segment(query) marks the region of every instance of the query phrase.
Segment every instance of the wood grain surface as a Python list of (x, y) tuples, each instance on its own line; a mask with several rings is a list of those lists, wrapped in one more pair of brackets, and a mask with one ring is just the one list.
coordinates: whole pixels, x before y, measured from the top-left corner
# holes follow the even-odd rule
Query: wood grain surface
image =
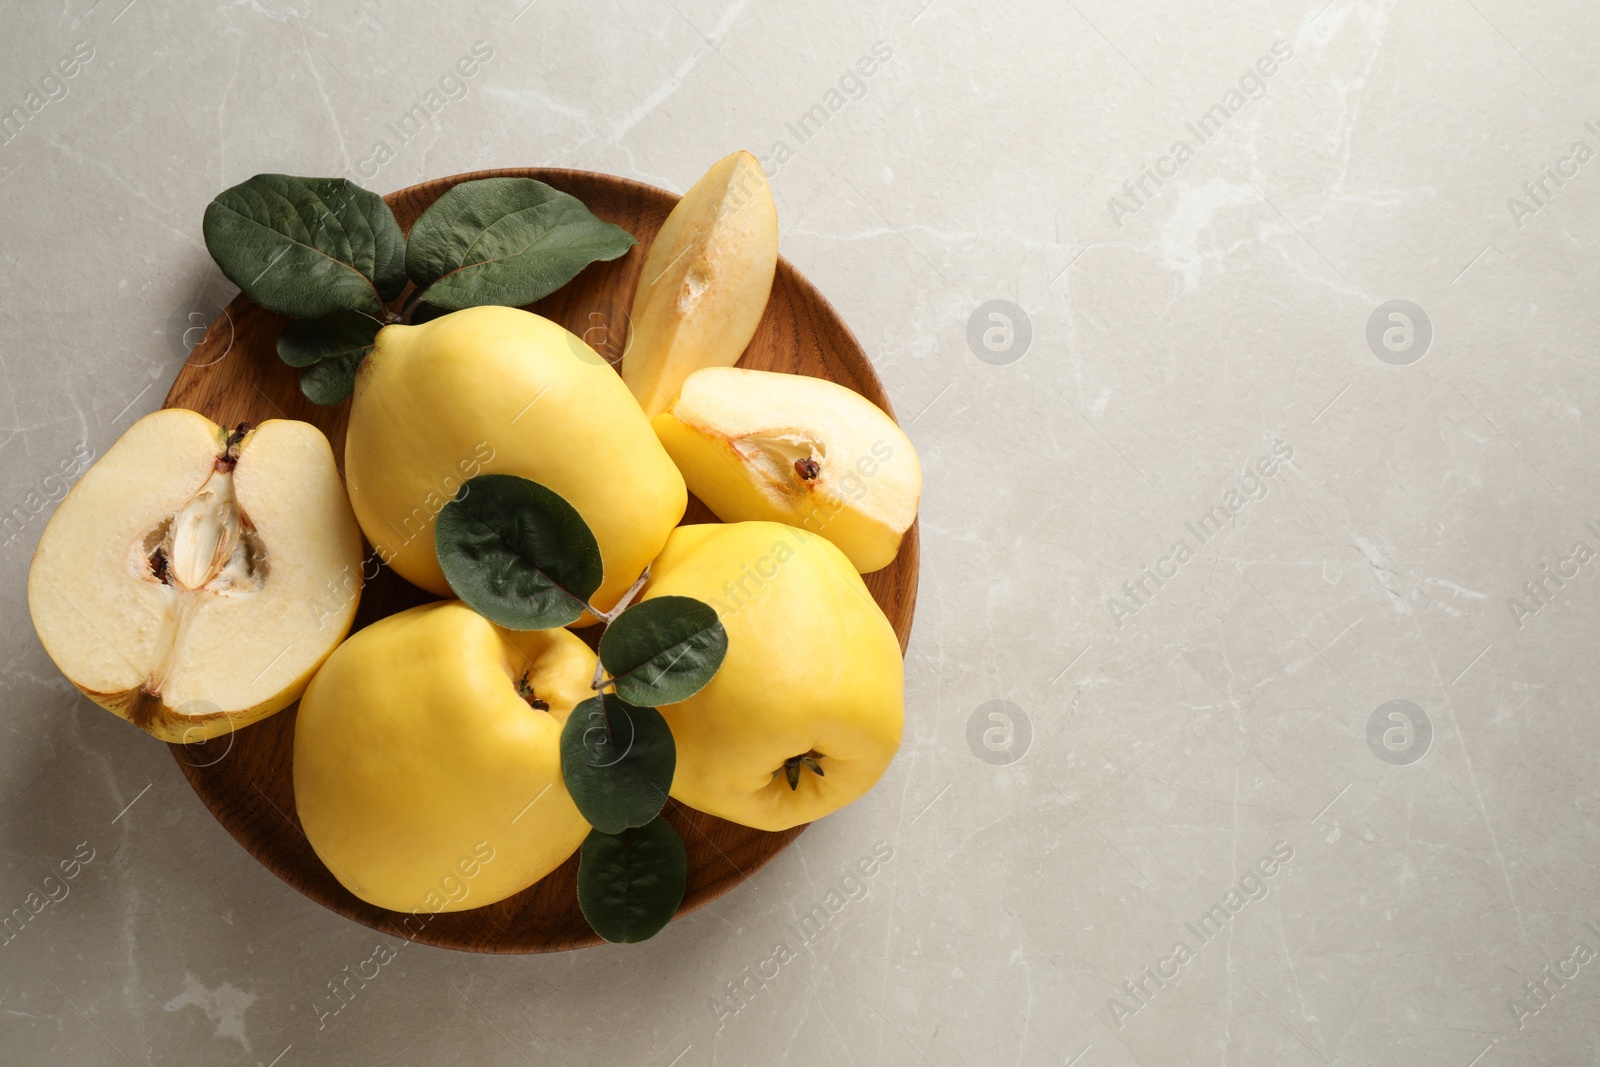
[[(533, 886), (506, 900), (469, 911), (416, 917), (371, 906), (346, 891), (317, 859), (297, 820), (291, 765), (296, 706), (261, 722), (200, 745), (171, 745), (173, 754), (200, 799), (241, 845), (284, 882), (334, 911), (390, 935), (459, 950), (512, 953), (566, 950), (600, 943), (582, 916), (576, 898), (577, 856)], [(510, 169), (458, 175), (404, 189), (386, 197), (405, 230), (438, 196), (457, 183), (484, 177), (512, 176), (536, 178), (583, 200), (595, 214), (632, 232), (641, 244), (617, 261), (593, 264), (560, 291), (528, 308), (568, 327), (618, 366), (627, 345), (627, 312), (648, 245), (679, 197), (663, 190), (614, 176), (558, 169)], [(223, 425), (285, 417), (310, 422), (326, 432), (341, 465), (349, 401), (331, 409), (313, 405), (298, 392), (297, 372), (276, 358), (275, 343), (284, 320), (240, 296), (229, 305), (190, 355), (166, 398), (165, 406), (190, 408)], [(786, 261), (780, 260), (769, 305), (740, 366), (818, 376), (846, 385), (891, 412), (888, 398), (859, 344), (820, 293)], [(665, 814), (686, 841), (690, 864), (687, 892), (679, 916), (702, 906), (748, 878), (806, 828), (772, 833), (749, 829), (672, 803)], [(894, 563), (865, 579), (905, 646), (911, 629), (918, 577), (918, 529), (912, 526)], [(386, 570), (364, 590), (354, 628), (433, 598)], [(685, 523), (717, 520), (691, 496)]]

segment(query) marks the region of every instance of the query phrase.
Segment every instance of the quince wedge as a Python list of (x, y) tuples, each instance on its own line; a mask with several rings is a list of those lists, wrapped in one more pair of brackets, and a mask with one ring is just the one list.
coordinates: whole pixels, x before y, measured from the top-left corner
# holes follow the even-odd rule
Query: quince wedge
[(439, 512), (470, 478), (487, 473), (512, 474), (536, 481), (567, 499), (590, 526), (601, 552), (605, 578), (590, 602), (601, 611), (611, 608), (659, 552), (687, 505), (684, 481), (619, 377), (591, 347), (556, 323), (516, 307), (482, 306), (451, 313), (418, 325), (388, 325), (378, 332), (375, 348), (358, 370), (345, 446), (346, 474), (354, 512), (379, 556), (407, 581), (440, 596), (452, 595), (435, 553), (434, 526)]
[(302, 697), (295, 728), (293, 767), (296, 806), (307, 837), (321, 860), (345, 887), (368, 903), (398, 911), (434, 913), (470, 909), (506, 898), (539, 880), (577, 851), (589, 829), (563, 785), (558, 742), (566, 717), (589, 694), (596, 655), (568, 629), (506, 632), (455, 599), (418, 606), (379, 620), (356, 633), (331, 655)]
[(754, 334), (770, 297), (778, 256), (777, 210), (761, 165), (751, 153), (738, 151), (715, 163), (676, 204), (649, 247), (630, 312), (631, 334), (622, 364), (622, 377), (647, 415), (653, 418), (674, 402), (687, 375), (704, 366), (731, 366), (738, 361)]
[(858, 799), (880, 779), (900, 746), (904, 716), (903, 667), (898, 637), (846, 555), (826, 538), (773, 521), (679, 526), (654, 564), (642, 599), (671, 595), (692, 596), (714, 606), (727, 633), (727, 650), (720, 668), (704, 688), (684, 701), (660, 707), (676, 741), (677, 761), (670, 794), (688, 806), (746, 826), (777, 832), (816, 819)]
[(869, 400), (842, 385), (820, 378), (732, 367), (700, 369), (688, 377), (676, 402), (652, 421), (658, 436), (682, 473), (691, 492), (724, 521), (769, 520), (785, 522), (819, 534), (838, 545), (861, 574), (875, 571), (893, 562), (904, 534), (916, 517), (922, 482), (920, 463), (912, 443), (890, 417)]

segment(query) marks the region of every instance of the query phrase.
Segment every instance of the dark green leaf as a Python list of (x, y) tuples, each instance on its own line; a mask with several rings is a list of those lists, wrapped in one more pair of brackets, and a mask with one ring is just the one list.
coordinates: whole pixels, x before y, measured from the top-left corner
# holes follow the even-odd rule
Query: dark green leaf
[(286, 324), (279, 336), (277, 350), (281, 360), (292, 367), (307, 367), (325, 360), (355, 356), (357, 362), (371, 351), (377, 333), (383, 324), (369, 316), (356, 311), (341, 311), (316, 319), (295, 320)]
[(314, 403), (323, 406), (335, 406), (352, 394), (357, 373), (364, 353), (328, 359), (308, 367), (302, 371), (299, 384), (302, 394)]
[(685, 700), (705, 686), (719, 669), (727, 649), (727, 634), (712, 607), (691, 597), (661, 596), (632, 605), (606, 627), (599, 646), (600, 659), (615, 682), (617, 695), (633, 703), (656, 706)]
[(577, 705), (567, 719), (559, 743), (564, 784), (580, 812), (594, 828), (613, 834), (647, 823), (658, 814), (666, 801), (675, 769), (675, 743), (669, 727), (656, 708), (633, 706), (612, 694), (590, 698)]
[(581, 846), (577, 896), (584, 916), (596, 933), (611, 943), (631, 943), (646, 940), (660, 931), (672, 917), (684, 897), (687, 875), (687, 854), (681, 838), (665, 820), (659, 817), (645, 825), (612, 836), (594, 829)]
[(311, 402), (327, 406), (338, 404), (353, 391), (356, 373), (365, 357), (372, 351), (376, 334), (383, 326), (378, 321), (359, 312), (341, 311), (318, 319), (296, 320), (287, 323), (279, 336), (277, 347), (280, 358), (289, 365), (304, 368), (300, 378), (301, 391)]
[(393, 215), (382, 198), (344, 179), (306, 178), (262, 173), (219, 194), (204, 211), (203, 230), (208, 250), (224, 274), (255, 302), (270, 310), (298, 318), (316, 318), (344, 309), (376, 314), (405, 287), (405, 240)]
[(406, 274), (425, 291), (428, 303), (453, 310), (488, 304), (523, 306), (556, 291), (592, 261), (617, 259), (637, 243), (627, 231), (596, 218), (579, 200), (530, 178), (484, 178), (458, 185), (443, 194), (417, 221), (410, 232), (405, 261)]
[(453, 592), (481, 615), (507, 628), (520, 630), (545, 629), (567, 625), (580, 617), (604, 575), (597, 543), (586, 522), (564, 498), (538, 483), (512, 475), (490, 474), (469, 479), (455, 499), (445, 505), (436, 521), (435, 540), (439, 564)]

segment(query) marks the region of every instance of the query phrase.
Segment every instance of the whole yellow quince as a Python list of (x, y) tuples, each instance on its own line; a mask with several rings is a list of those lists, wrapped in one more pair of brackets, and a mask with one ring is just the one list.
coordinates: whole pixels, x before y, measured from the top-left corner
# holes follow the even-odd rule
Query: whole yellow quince
[(293, 767), (296, 806), (307, 837), (324, 864), (347, 889), (369, 903), (396, 911), (434, 913), (480, 907), (519, 892), (556, 868), (576, 851), (590, 829), (563, 785), (558, 744), (562, 727), (575, 705), (589, 695), (596, 656), (569, 630), (508, 631), (498, 628), (457, 600), (418, 606), (374, 622), (337, 648), (314, 678), (301, 701), (295, 728)]
[(556, 323), (517, 308), (485, 306), (458, 311), (416, 326), (395, 324), (383, 328), (357, 375), (345, 447), (346, 473), (351, 503), (362, 529), (382, 560), (408, 581), (440, 596), (452, 595), (436, 558), (433, 531), (438, 513), (468, 479), (487, 472), (517, 475), (543, 484), (572, 503), (594, 533), (603, 559), (604, 581), (590, 602), (602, 611), (611, 608), (657, 554), (686, 509), (686, 484), (622, 380), (588, 345)]
[(775, 831), (812, 821), (858, 799), (880, 779), (899, 747), (903, 728), (903, 667), (898, 637), (846, 555), (827, 539), (774, 521), (678, 526), (653, 566), (643, 599), (667, 595), (693, 596), (715, 607), (729, 639), (726, 656), (711, 682), (689, 699), (659, 708), (673, 732), (678, 754), (671, 795), (693, 808), (751, 827)]

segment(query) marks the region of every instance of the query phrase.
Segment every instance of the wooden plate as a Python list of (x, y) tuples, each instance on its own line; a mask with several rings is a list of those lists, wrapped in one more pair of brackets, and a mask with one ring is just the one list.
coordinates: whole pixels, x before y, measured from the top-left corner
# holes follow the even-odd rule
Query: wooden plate
[[(334, 911), (387, 934), (463, 951), (518, 953), (564, 950), (601, 943), (581, 915), (576, 898), (577, 856), (532, 887), (506, 900), (474, 910), (417, 918), (369, 905), (346, 891), (317, 859), (297, 820), (291, 769), (296, 707), (203, 745), (171, 745), (174, 757), (203, 803), (243, 847), (287, 884)], [(647, 248), (679, 197), (663, 190), (614, 176), (580, 171), (535, 168), (486, 171), (439, 179), (393, 193), (386, 198), (404, 230), (440, 195), (458, 182), (497, 176), (533, 177), (580, 198), (595, 214), (632, 232), (641, 243), (619, 261), (593, 264), (559, 292), (529, 308), (581, 335), (615, 365), (625, 350), (628, 310)], [(297, 373), (276, 358), (275, 344), (283, 319), (240, 296), (229, 305), (190, 355), (166, 398), (165, 406), (190, 408), (225, 426), (285, 417), (310, 422), (326, 432), (341, 465), (349, 401), (332, 409), (313, 405), (299, 393)], [(769, 305), (740, 366), (825, 377), (861, 393), (892, 415), (888, 398), (866, 355), (830, 305), (787, 261), (780, 260)], [(687, 843), (690, 867), (687, 890), (679, 916), (702, 906), (749, 877), (805, 829), (773, 833), (747, 828), (669, 802), (666, 815)], [(918, 577), (919, 540), (913, 525), (894, 563), (865, 580), (905, 646), (911, 626)], [(354, 628), (432, 598), (386, 570), (364, 590)], [(684, 523), (717, 521), (692, 495)]]

